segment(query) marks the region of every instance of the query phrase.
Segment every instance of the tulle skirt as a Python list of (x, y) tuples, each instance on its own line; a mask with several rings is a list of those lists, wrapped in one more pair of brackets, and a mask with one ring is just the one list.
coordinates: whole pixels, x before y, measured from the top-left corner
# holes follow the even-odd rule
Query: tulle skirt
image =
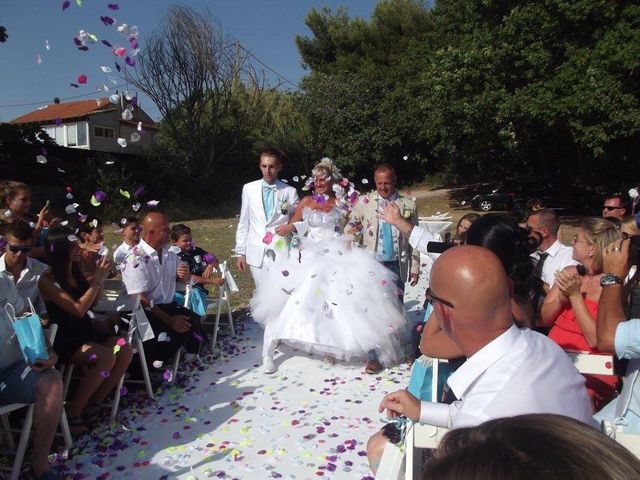
[(272, 340), (280, 340), (307, 351), (331, 356), (340, 360), (348, 360), (352, 357), (366, 357), (371, 350), (375, 351), (383, 364), (389, 365), (403, 358), (402, 345), (408, 338), (408, 328), (398, 301), (395, 275), (379, 263), (364, 249), (352, 246), (350, 241), (343, 238), (336, 238), (319, 244), (306, 243), (300, 251), (292, 250), (289, 259), (283, 261), (270, 271), (268, 277), (255, 292), (250, 304), (253, 318), (265, 328), (265, 335)]

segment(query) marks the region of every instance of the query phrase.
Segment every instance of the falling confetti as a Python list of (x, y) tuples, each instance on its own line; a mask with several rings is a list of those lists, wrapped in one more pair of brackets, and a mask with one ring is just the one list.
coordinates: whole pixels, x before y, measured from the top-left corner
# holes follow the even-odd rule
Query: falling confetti
[(37, 163), (43, 164), (47, 164), (47, 159), (45, 156), (41, 155), (37, 155), (36, 158)]

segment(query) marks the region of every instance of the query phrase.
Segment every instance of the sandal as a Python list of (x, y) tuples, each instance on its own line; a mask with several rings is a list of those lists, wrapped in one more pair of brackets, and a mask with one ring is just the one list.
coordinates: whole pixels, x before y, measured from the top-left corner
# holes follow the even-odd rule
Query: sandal
[(79, 437), (89, 433), (89, 429), (87, 426), (79, 416), (74, 417), (70, 416), (67, 416), (67, 421), (69, 426), (70, 432), (73, 437)]
[(84, 412), (81, 417), (83, 423), (87, 428), (92, 429), (96, 427), (101, 421), (101, 417), (100, 412), (102, 408), (102, 403), (89, 402), (86, 407)]

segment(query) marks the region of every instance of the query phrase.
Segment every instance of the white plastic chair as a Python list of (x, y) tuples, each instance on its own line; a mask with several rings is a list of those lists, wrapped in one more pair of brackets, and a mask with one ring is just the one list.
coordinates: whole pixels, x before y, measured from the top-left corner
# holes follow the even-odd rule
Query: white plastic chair
[[(208, 299), (207, 312), (216, 307), (216, 315), (213, 324), (213, 332), (212, 345), (215, 349), (219, 328), (220, 317), (223, 305), (225, 306), (231, 336), (235, 336), (235, 330), (233, 320), (232, 310), (230, 302), (230, 294), (240, 291), (227, 266), (227, 261), (223, 261), (219, 266), (220, 272), (225, 281), (219, 288), (217, 298), (214, 299), (210, 297)], [(205, 322), (205, 325), (210, 325), (212, 322)]]
[[(34, 403), (29, 404), (21, 403), (15, 403), (0, 406), (0, 422), (4, 431), (9, 448), (13, 449), (16, 448), (8, 419), (8, 414), (12, 412), (26, 407), (27, 409), (20, 435), (10, 476), (10, 480), (18, 480), (19, 478), (33, 422)], [(63, 407), (60, 421), (60, 425), (66, 448), (71, 449), (73, 444), (65, 411)], [(57, 331), (57, 324), (53, 324), (48, 330), (47, 334), (50, 344), (53, 344)]]

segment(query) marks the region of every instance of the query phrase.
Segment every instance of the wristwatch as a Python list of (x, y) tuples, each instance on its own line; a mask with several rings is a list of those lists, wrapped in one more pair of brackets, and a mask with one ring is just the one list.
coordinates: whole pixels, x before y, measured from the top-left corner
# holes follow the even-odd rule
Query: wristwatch
[(601, 276), (600, 282), (600, 286), (603, 287), (615, 285), (622, 285), (623, 283), (621, 278), (614, 274), (610, 273), (606, 273)]

